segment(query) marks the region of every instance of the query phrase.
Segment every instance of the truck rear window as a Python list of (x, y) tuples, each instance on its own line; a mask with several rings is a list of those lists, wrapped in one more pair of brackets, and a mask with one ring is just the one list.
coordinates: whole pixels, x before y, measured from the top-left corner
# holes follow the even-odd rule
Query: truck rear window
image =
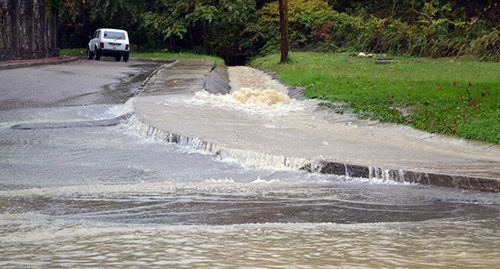
[(120, 39), (125, 40), (125, 34), (123, 32), (105, 31), (104, 34), (104, 38), (108, 39), (112, 39), (115, 40)]

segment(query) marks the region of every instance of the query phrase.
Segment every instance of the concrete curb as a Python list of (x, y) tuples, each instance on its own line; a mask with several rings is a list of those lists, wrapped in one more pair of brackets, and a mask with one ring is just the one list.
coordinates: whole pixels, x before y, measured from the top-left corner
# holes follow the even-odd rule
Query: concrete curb
[[(233, 149), (229, 147), (208, 142), (198, 137), (191, 137), (185, 136), (169, 131), (160, 129), (154, 126), (135, 115), (131, 117), (129, 124), (143, 135), (159, 141), (173, 143), (186, 146), (205, 152), (214, 156), (235, 158), (237, 156), (238, 161), (245, 163), (252, 163), (252, 160), (264, 159), (275, 164), (274, 168), (283, 168), (302, 171), (351, 177), (359, 177), (382, 181), (390, 181), (422, 184), (457, 188), (477, 191), (492, 192), (500, 192), (500, 180), (489, 178), (475, 177), (463, 175), (451, 175), (432, 172), (422, 172), (399, 169), (379, 167), (373, 167), (362, 165), (334, 162), (323, 160), (311, 160), (300, 158), (293, 158), (248, 150)], [(229, 80), (226, 69), (222, 69), (213, 68), (210, 74), (204, 82), (204, 88), (214, 93), (224, 94), (229, 92)]]
[(23, 61), (8, 63), (0, 63), (0, 70), (4, 70), (20, 68), (36, 66), (54, 64), (61, 64), (70, 62), (77, 61), (81, 58), (78, 57), (68, 57), (65, 59), (63, 58), (54, 60), (50, 60), (40, 59)]
[(301, 169), (310, 172), (317, 172), (325, 174), (342, 175), (350, 177), (357, 177), (373, 179), (388, 180), (399, 182), (415, 183), (425, 185), (432, 185), (446, 187), (451, 187), (470, 190), (489, 192), (500, 192), (500, 181), (495, 179), (466, 176), (444, 174), (428, 172), (419, 172), (400, 169), (394, 169), (378, 167), (374, 167), (326, 161), (320, 161), (307, 165)]
[(204, 82), (204, 88), (208, 91), (213, 94), (227, 94), (230, 92), (231, 88), (229, 84), (229, 78), (228, 73), (226, 69), (215, 66), (215, 61), (214, 63), (214, 67), (210, 73), (208, 74), (207, 78)]

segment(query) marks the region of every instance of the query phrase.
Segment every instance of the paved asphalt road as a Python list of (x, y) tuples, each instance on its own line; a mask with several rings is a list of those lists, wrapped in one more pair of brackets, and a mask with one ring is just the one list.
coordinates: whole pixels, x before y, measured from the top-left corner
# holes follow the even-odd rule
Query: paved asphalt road
[(99, 61), (82, 60), (56, 65), (44, 65), (4, 70), (0, 70), (0, 110), (5, 110), (21, 108), (36, 107), (73, 106), (96, 104), (113, 104), (122, 103), (131, 97), (151, 71), (159, 67), (158, 63), (136, 61), (132, 60), (126, 63), (122, 62), (115, 62), (112, 58)]

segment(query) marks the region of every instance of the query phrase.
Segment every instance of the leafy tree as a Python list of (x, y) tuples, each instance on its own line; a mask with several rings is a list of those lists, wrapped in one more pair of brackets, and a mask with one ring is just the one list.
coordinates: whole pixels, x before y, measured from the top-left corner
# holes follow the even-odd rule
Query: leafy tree
[(173, 37), (177, 37), (182, 40), (188, 32), (188, 29), (199, 20), (204, 20), (211, 21), (214, 10), (209, 1), (191, 1), (169, 0), (156, 0), (154, 7), (141, 16), (141, 28), (147, 30), (149, 34), (160, 37), (164, 40), (170, 40), (170, 44)]
[[(243, 42), (241, 33), (247, 23), (254, 18), (255, 8), (256, 4), (254, 0), (203, 0), (193, 1), (165, 0), (161, 1), (157, 0), (156, 10), (146, 12), (142, 17), (141, 27), (146, 30), (150, 35), (159, 36), (164, 40), (169, 40), (169, 45), (172, 49), (176, 50), (176, 45), (174, 41), (178, 39), (191, 49), (197, 48), (203, 52), (209, 54), (215, 54), (225, 59), (229, 63), (241, 61), (237, 59), (244, 56), (244, 52), (242, 48)], [(186, 35), (190, 41), (185, 42)]]
[[(290, 47), (295, 49), (302, 48), (313, 38), (310, 28), (314, 25), (315, 22), (321, 21), (331, 20), (339, 14), (330, 7), (326, 1), (320, 0), (288, 0), (287, 3), (289, 30)], [(252, 41), (260, 45), (263, 54), (268, 53), (278, 48), (280, 41), (280, 21), (278, 0), (267, 4), (257, 11), (259, 17), (257, 21), (248, 25), (245, 31), (250, 37)]]
[(252, 44), (249, 44), (245, 41), (249, 38), (244, 33), (245, 27), (252, 21), (256, 20), (255, 12), (256, 0), (221, 0), (217, 18), (212, 28), (211, 27), (210, 37), (207, 41), (208, 46), (207, 51), (210, 54), (214, 54), (224, 58), (229, 65), (236, 64), (243, 64), (246, 59), (249, 55), (248, 53), (253, 49)]
[(59, 24), (61, 39), (61, 47), (84, 47), (88, 40), (88, 36), (92, 35), (96, 28), (107, 27), (127, 29), (132, 35), (132, 40), (135, 32), (133, 29), (137, 29), (140, 16), (146, 9), (150, 7), (147, 2), (136, 0), (51, 0), (52, 4), (51, 8), (59, 14)]
[[(359, 51), (388, 52), (420, 56), (445, 56), (471, 54), (483, 57), (499, 58), (498, 37), (500, 30), (500, 3), (496, 0), (374, 0), (370, 1), (354, 0), (287, 0), (288, 13), (290, 49), (297, 50)], [(279, 0), (90, 0), (46, 0), (49, 15), (59, 16), (60, 36), (61, 47), (84, 47), (95, 29), (101, 27), (121, 28), (128, 31), (134, 48), (145, 49), (189, 50), (200, 53), (213, 54), (223, 57), (228, 64), (240, 64), (247, 58), (277, 50), (280, 46)]]

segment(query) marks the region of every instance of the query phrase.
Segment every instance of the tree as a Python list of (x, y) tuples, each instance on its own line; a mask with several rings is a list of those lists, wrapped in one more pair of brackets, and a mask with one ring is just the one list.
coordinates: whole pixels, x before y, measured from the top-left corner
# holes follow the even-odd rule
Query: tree
[[(141, 28), (150, 35), (160, 38), (164, 40), (169, 40), (171, 49), (175, 50), (177, 45), (184, 49), (188, 48), (197, 52), (208, 54), (214, 54), (224, 58), (227, 64), (242, 64), (246, 57), (244, 49), (248, 44), (243, 42), (244, 38), (242, 34), (243, 30), (255, 16), (255, 8), (256, 4), (255, 0), (199, 0), (195, 1), (173, 0), (155, 0), (159, 2), (155, 7), (156, 9), (145, 13), (142, 17)], [(176, 41), (181, 44), (175, 44), (171, 41)]]
[(286, 0), (279, 0), (280, 25), (281, 39), (281, 63), (283, 63), (287, 61), (288, 57), (289, 46), (288, 29), (287, 6)]

